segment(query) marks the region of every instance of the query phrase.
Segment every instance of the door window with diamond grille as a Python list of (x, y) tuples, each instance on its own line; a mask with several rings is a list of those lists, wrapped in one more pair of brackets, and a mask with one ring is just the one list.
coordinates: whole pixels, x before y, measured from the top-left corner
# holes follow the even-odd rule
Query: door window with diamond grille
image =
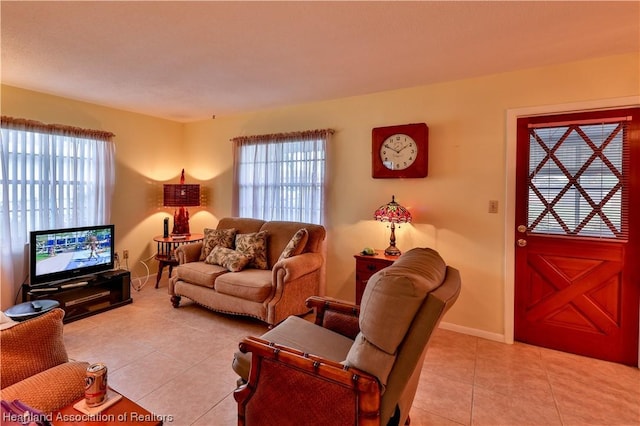
[(578, 123), (557, 125), (541, 124), (529, 126), (529, 146), (530, 150), (528, 188), (528, 199), (529, 205), (527, 223), (530, 232), (605, 238), (627, 238), (627, 228), (623, 219), (627, 214), (627, 174), (622, 171), (628, 166), (628, 150), (623, 139), (626, 134), (625, 128), (628, 121), (625, 116), (597, 123)]

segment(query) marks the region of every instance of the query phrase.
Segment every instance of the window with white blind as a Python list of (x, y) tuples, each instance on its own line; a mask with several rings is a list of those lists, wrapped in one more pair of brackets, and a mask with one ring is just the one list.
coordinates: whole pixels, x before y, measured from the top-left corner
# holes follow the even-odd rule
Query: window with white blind
[(300, 132), (234, 138), (234, 214), (238, 216), (272, 220), (295, 221), (319, 224), (324, 222), (325, 191), (326, 181), (326, 154), (327, 144), (333, 131), (328, 129)]
[(629, 151), (627, 141), (627, 120), (623, 117), (596, 122), (545, 124), (531, 125), (529, 131), (530, 147), (528, 204), (528, 228), (531, 232), (604, 238), (626, 238), (627, 231), (623, 220), (628, 208), (626, 198)]
[(34, 121), (2, 116), (1, 121), (0, 154), (0, 253), (2, 282), (15, 282), (14, 273), (22, 274), (20, 265), (24, 262), (24, 246), (29, 241), (29, 231), (107, 224), (110, 219), (111, 198), (115, 181), (115, 145), (111, 140), (114, 135), (108, 132), (82, 129), (60, 125), (49, 125)]

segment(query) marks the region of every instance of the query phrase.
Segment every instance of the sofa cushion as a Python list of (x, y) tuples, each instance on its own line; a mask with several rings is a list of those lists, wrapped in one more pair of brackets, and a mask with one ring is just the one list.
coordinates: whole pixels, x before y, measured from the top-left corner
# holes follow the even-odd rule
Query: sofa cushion
[(268, 231), (261, 231), (256, 233), (242, 234), (237, 234), (235, 238), (235, 247), (237, 251), (251, 258), (251, 260), (248, 266), (251, 267), (264, 270), (268, 269), (267, 256), (267, 247)]
[(251, 260), (251, 258), (235, 250), (219, 246), (215, 246), (205, 260), (205, 263), (219, 265), (224, 267), (232, 272), (238, 272), (244, 269), (248, 265)]
[(217, 278), (215, 282), (215, 290), (220, 293), (255, 302), (263, 302), (272, 292), (273, 285), (272, 282), (272, 274), (270, 270), (246, 269), (242, 273), (234, 274), (225, 274)]
[(279, 261), (300, 254), (301, 254), (307, 242), (309, 236), (308, 232), (306, 228), (302, 228), (296, 232), (285, 247), (277, 261)]
[(4, 388), (20, 381), (35, 374), (68, 361), (68, 357), (63, 340), (63, 324), (64, 310), (57, 308), (40, 316), (19, 323), (10, 328), (0, 331), (0, 347), (2, 348), (0, 356), (0, 388)]
[(220, 246), (233, 249), (235, 240), (236, 233), (236, 229), (215, 229), (205, 228), (204, 233), (202, 249), (199, 261), (204, 261), (215, 246)]
[(178, 279), (188, 283), (214, 289), (214, 284), (217, 277), (221, 275), (229, 272), (227, 268), (217, 265), (208, 264), (204, 262), (190, 262), (178, 266), (174, 268), (173, 275)]
[(390, 266), (376, 273), (369, 279), (362, 298), (359, 320), (360, 332), (347, 357), (347, 363), (375, 375), (384, 385), (393, 365), (397, 351), (413, 319), (429, 292), (441, 285), (446, 274), (446, 264), (435, 250), (423, 248), (416, 248), (405, 253)]

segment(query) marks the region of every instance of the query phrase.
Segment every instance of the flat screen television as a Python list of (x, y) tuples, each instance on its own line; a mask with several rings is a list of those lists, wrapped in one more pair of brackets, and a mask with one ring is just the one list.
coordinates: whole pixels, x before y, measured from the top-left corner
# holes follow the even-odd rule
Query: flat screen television
[(113, 269), (115, 249), (114, 240), (114, 225), (99, 225), (61, 229), (33, 231), (30, 233), (29, 260), (30, 285), (34, 286), (81, 277)]

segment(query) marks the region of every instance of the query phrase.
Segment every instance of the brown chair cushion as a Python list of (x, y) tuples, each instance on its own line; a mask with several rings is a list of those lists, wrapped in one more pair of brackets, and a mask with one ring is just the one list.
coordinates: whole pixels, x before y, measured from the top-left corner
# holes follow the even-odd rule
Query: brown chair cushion
[(56, 308), (38, 317), (24, 321), (10, 328), (0, 331), (0, 388), (5, 388), (31, 376), (45, 370), (68, 361), (68, 357), (63, 339), (63, 321), (64, 313), (62, 309)]

